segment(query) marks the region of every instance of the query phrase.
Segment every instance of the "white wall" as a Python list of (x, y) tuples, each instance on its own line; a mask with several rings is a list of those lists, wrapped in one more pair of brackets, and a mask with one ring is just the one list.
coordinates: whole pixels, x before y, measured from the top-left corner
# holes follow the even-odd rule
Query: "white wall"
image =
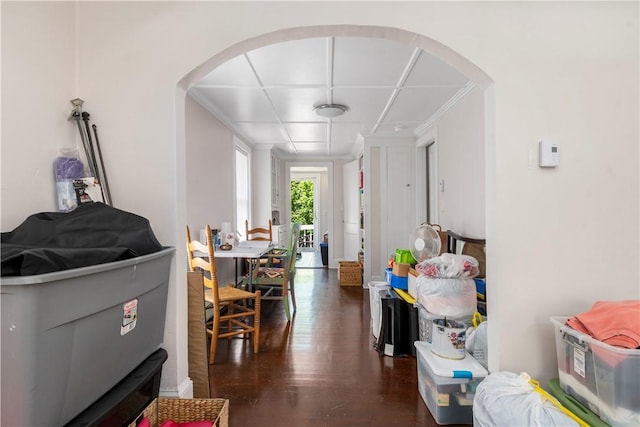
[(344, 240), (343, 249), (346, 260), (357, 260), (361, 246), (360, 233), (360, 200), (359, 177), (360, 170), (359, 163), (359, 158), (350, 162), (344, 164), (343, 171), (343, 202), (340, 209), (344, 230)]
[[(9, 4), (2, 2), (2, 138), (3, 229), (9, 229), (30, 212), (53, 209), (53, 198), (42, 188), (52, 188), (51, 173), (32, 179), (33, 166), (46, 171), (59, 144), (73, 133), (65, 124), (69, 98), (81, 96), (101, 129), (115, 204), (149, 218), (162, 244), (177, 246), (165, 337), (170, 357), (163, 371), (163, 390), (179, 389), (185, 378), (185, 300), (182, 238), (187, 216), (181, 200), (187, 189), (184, 166), (184, 91), (175, 86), (188, 73), (184, 86), (239, 51), (232, 46), (249, 39), (247, 46), (282, 41), (288, 34), (285, 30), (260, 39), (259, 35), (289, 28), (299, 36), (322, 32), (305, 26), (337, 24), (332, 33), (347, 35), (368, 29), (373, 33), (422, 46), (487, 85), (480, 69), (495, 83), (487, 89), (486, 206), (489, 281), (488, 296), (493, 312), (491, 367), (526, 372), (543, 380), (556, 372), (552, 328), (547, 317), (586, 310), (597, 299), (638, 298), (639, 269), (638, 54), (638, 3), (409, 2), (399, 5), (395, 2), (303, 2), (287, 4), (287, 14), (270, 2), (101, 2)], [(542, 137), (560, 141), (562, 164), (552, 171), (528, 167), (529, 152)], [(35, 106), (47, 115), (31, 138), (24, 136)], [(76, 91), (70, 81), (73, 70), (67, 61), (75, 47), (77, 56)], [(131, 183), (149, 179), (155, 185), (141, 195)], [(73, 41), (70, 27), (74, 19), (78, 36)], [(631, 236), (613, 245), (612, 236)], [(25, 201), (17, 194), (36, 194)], [(32, 169), (24, 173), (26, 158)]]
[(330, 231), (329, 236), (328, 256), (329, 258), (329, 268), (338, 268), (338, 260), (346, 259), (346, 255), (344, 251), (345, 226), (344, 219), (344, 190), (343, 186), (344, 172), (344, 164), (347, 162), (340, 160), (333, 161), (333, 186), (328, 188), (328, 193), (332, 198), (332, 208), (327, 207), (328, 212), (327, 223)]
[(484, 92), (477, 86), (463, 98), (434, 124), (433, 129), (427, 129), (425, 133), (435, 132), (437, 136), (436, 141), (438, 153), (438, 178), (444, 181), (444, 191), (438, 191), (438, 221), (444, 230), (451, 230), (463, 236), (478, 238), (486, 238), (485, 227), (485, 135)]
[[(235, 179), (234, 175), (235, 149), (232, 132), (195, 100), (189, 96), (186, 100), (186, 180), (187, 184), (186, 199), (187, 221), (194, 239), (199, 239), (199, 231), (209, 225), (213, 228), (221, 229), (222, 222), (233, 222), (234, 208)], [(219, 284), (223, 286), (233, 281), (235, 270), (234, 261), (230, 259), (221, 259), (216, 262)], [(178, 244), (182, 243), (178, 238)]]
[[(249, 218), (249, 228), (260, 227), (267, 227), (272, 213), (272, 204), (271, 191), (272, 187), (271, 162), (271, 145), (265, 146), (259, 145), (252, 150), (251, 171), (251, 206), (252, 218)], [(244, 233), (245, 228), (245, 224), (243, 223), (238, 225), (239, 229)]]
[(75, 11), (72, 3), (23, 3), (1, 2), (2, 20), (2, 70), (1, 183), (1, 217), (2, 231), (11, 231), (29, 215), (38, 212), (56, 210), (55, 186), (53, 178), (53, 163), (61, 148), (79, 148), (76, 143), (78, 132), (74, 121), (67, 121), (73, 108), (70, 100), (76, 97), (75, 40)]

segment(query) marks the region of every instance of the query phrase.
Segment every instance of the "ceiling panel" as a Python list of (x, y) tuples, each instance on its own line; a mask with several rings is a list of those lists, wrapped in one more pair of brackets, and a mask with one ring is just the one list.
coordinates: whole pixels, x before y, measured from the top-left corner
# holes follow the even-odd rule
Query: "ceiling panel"
[(389, 99), (393, 93), (393, 89), (379, 88), (371, 88), (367, 89), (361, 88), (356, 89), (352, 88), (334, 89), (334, 102), (347, 105), (350, 109), (345, 114), (334, 119), (337, 122), (375, 122), (383, 111)]
[(257, 73), (263, 85), (267, 86), (280, 85), (327, 85), (327, 38), (313, 38), (279, 43), (249, 52), (247, 54)]
[(309, 124), (305, 123), (285, 123), (284, 126), (292, 141), (297, 142), (308, 142), (327, 141), (327, 124), (319, 123), (313, 123)]
[(294, 143), (295, 148), (298, 153), (311, 153), (323, 155), (328, 155), (327, 144), (324, 142), (300, 142), (298, 143)]
[(277, 145), (277, 149), (280, 153), (287, 154), (296, 154), (295, 148), (293, 144), (292, 143), (289, 143), (285, 144), (279, 144)]
[(368, 127), (363, 127), (363, 125), (359, 123), (347, 123), (333, 122), (331, 128), (331, 140), (332, 144), (337, 143), (354, 143), (358, 135), (361, 131), (368, 130), (372, 130), (373, 124)]
[(465, 85), (468, 79), (453, 68), (431, 55), (422, 52), (406, 82), (404, 86), (423, 85), (458, 85), (461, 87)]
[(237, 124), (238, 129), (247, 137), (256, 142), (288, 142), (288, 138), (284, 134), (280, 125), (276, 123), (241, 122)]
[(245, 121), (272, 122), (277, 123), (278, 119), (266, 97), (261, 89), (251, 88), (215, 88), (206, 87), (193, 89), (214, 102), (220, 112), (224, 114), (226, 118), (234, 122)]
[(353, 144), (341, 144), (331, 143), (330, 148), (330, 153), (331, 155), (342, 156), (346, 156), (352, 154), (353, 148)]
[(413, 47), (388, 40), (364, 38), (355, 38), (337, 37), (335, 41), (334, 64), (334, 86), (396, 86), (413, 52)]
[(200, 85), (233, 86), (259, 87), (259, 83), (245, 56), (241, 55), (221, 64), (198, 83)]
[(316, 115), (313, 111), (313, 107), (320, 104), (326, 103), (326, 90), (323, 88), (275, 88), (273, 89), (266, 89), (267, 93), (273, 104), (279, 117), (284, 121), (288, 122), (295, 121), (314, 122), (327, 120)]
[(402, 122), (423, 122), (428, 119), (459, 90), (458, 88), (444, 87), (436, 87), (432, 88), (414, 88), (401, 90), (387, 116), (384, 121), (385, 123)]

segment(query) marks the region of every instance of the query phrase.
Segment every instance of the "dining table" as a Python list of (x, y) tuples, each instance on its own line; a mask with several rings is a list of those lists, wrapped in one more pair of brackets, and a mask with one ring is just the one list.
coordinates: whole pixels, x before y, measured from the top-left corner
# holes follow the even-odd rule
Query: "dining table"
[[(238, 265), (241, 259), (258, 260), (273, 249), (273, 245), (272, 242), (264, 241), (241, 241), (228, 250), (223, 250), (217, 247), (214, 253), (215, 258), (235, 258), (235, 278), (236, 284), (239, 283), (238, 276)], [(251, 282), (253, 275), (253, 268), (260, 264), (257, 262), (249, 262), (248, 284), (251, 289)]]

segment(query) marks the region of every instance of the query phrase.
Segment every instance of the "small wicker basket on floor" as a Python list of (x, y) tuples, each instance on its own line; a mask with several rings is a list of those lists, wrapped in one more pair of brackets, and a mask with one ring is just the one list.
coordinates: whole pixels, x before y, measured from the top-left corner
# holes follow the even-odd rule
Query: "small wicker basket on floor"
[[(190, 399), (168, 398), (156, 398), (148, 405), (138, 419), (148, 417), (152, 427), (157, 427), (163, 422), (167, 420), (172, 420), (180, 423), (192, 421), (212, 421), (213, 427), (229, 427), (229, 401), (226, 399)], [(131, 427), (136, 427), (136, 421), (128, 426)]]

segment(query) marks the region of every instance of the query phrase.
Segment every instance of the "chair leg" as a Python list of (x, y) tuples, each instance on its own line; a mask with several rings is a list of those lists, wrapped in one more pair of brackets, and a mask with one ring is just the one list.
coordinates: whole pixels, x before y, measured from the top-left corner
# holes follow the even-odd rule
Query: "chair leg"
[(260, 328), (260, 323), (261, 301), (261, 293), (258, 289), (255, 294), (256, 294), (254, 312), (255, 310), (254, 321), (253, 344), (254, 350), (254, 354), (259, 352)]
[(282, 284), (282, 299), (287, 320), (288, 321), (290, 321), (292, 316), (289, 303), (289, 296), (288, 294), (289, 290), (289, 286), (288, 281), (289, 283), (290, 278), (287, 278), (287, 282)]
[[(231, 318), (229, 318), (229, 319), (227, 322), (227, 332), (231, 332), (233, 327), (233, 324)], [(234, 313), (234, 307), (233, 303), (230, 303), (228, 306), (228, 314), (231, 315)], [(231, 340), (232, 337), (229, 337), (228, 340)]]
[(294, 288), (295, 277), (295, 273), (290, 276), (289, 280), (291, 297), (293, 309), (294, 314), (296, 310), (296, 308), (295, 289)]
[(220, 324), (219, 320), (219, 316), (214, 313), (214, 317), (212, 325), (211, 336), (210, 352), (209, 357), (209, 364), (212, 365), (215, 363), (215, 359), (216, 355), (218, 338)]
[(287, 295), (283, 295), (283, 302), (285, 313), (288, 322), (289, 321), (291, 320), (291, 311), (289, 305), (289, 299)]

